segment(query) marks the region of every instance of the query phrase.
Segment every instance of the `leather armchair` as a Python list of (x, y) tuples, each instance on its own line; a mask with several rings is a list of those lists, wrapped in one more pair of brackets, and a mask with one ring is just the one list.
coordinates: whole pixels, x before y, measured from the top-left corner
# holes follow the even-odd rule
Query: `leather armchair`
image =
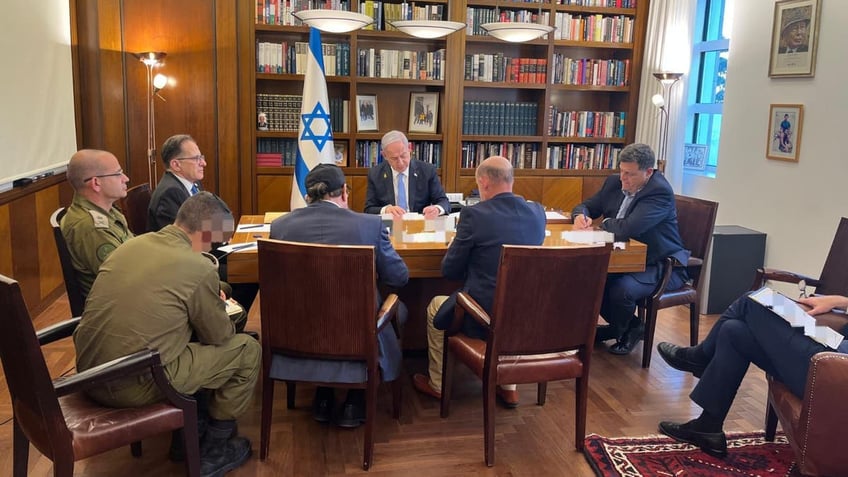
[(778, 419), (796, 455), (797, 470), (803, 475), (820, 476), (848, 476), (848, 454), (844, 449), (848, 427), (844, 401), (848, 393), (848, 355), (834, 352), (823, 352), (812, 357), (803, 400), (792, 394), (788, 388), (772, 376), (768, 376), (769, 391), (766, 421), (766, 440), (774, 440)]

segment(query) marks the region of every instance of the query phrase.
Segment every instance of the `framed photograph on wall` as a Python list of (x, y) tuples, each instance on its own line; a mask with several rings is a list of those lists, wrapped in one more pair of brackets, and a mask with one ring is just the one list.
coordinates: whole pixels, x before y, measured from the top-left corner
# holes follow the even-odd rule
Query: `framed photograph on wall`
[(357, 130), (358, 132), (369, 131), (378, 131), (377, 95), (356, 95)]
[(708, 156), (708, 146), (700, 144), (684, 144), (684, 169), (703, 171), (706, 169), (706, 164)]
[(340, 167), (346, 167), (348, 162), (348, 151), (347, 142), (343, 141), (334, 141), (334, 152), (335, 164)]
[(412, 92), (410, 95), (410, 102), (409, 109), (410, 111), (408, 132), (413, 133), (437, 133), (437, 128), (439, 105), (439, 92)]
[(821, 4), (821, 0), (780, 0), (775, 3), (769, 70), (769, 77), (814, 77)]
[(770, 159), (798, 162), (801, 143), (801, 137), (803, 121), (803, 104), (772, 104), (770, 107), (767, 152), (766, 156)]

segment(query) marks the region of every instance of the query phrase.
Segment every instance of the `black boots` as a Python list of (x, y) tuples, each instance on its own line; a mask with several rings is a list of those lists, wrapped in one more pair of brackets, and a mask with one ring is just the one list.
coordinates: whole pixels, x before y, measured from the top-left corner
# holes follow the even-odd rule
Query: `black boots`
[(212, 419), (208, 424), (200, 444), (201, 466), (201, 477), (219, 477), (240, 466), (249, 459), (252, 453), (250, 441), (246, 438), (237, 436), (236, 420), (221, 421)]

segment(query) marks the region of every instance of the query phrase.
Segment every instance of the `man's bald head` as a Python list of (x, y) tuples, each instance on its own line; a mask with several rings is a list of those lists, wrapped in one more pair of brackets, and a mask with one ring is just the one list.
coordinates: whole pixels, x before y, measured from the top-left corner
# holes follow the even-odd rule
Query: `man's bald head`
[(112, 158), (117, 164), (117, 160), (114, 155), (106, 151), (91, 149), (82, 149), (73, 154), (69, 162), (66, 174), (68, 180), (74, 189), (78, 191), (86, 186), (85, 180), (98, 175), (107, 174), (116, 171), (107, 170), (112, 164)]
[(506, 192), (512, 192), (512, 188), (514, 180), (513, 168), (509, 160), (501, 156), (492, 156), (483, 161), (477, 168), (475, 175), (482, 200), (486, 200), (498, 194)]
[(111, 153), (106, 151), (90, 149), (84, 149), (75, 153), (71, 158), (68, 165), (66, 176), (77, 194), (82, 196), (106, 210), (110, 209), (115, 201), (126, 196), (126, 185), (130, 180), (123, 172), (117, 158)]

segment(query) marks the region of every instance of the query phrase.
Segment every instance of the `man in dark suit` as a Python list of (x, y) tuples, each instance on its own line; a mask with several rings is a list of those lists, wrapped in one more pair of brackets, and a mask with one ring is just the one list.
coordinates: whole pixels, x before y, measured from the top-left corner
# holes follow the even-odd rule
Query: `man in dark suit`
[[(661, 261), (668, 257), (673, 257), (681, 264), (687, 264), (690, 252), (684, 248), (679, 234), (673, 190), (662, 174), (654, 171), (655, 157), (650, 147), (644, 144), (632, 144), (625, 147), (619, 155), (619, 174), (609, 176), (598, 193), (573, 209), (575, 229), (591, 229), (593, 218), (604, 217), (599, 228), (614, 234), (617, 241), (625, 241), (631, 238), (647, 244), (646, 270), (642, 272), (608, 275), (600, 314), (610, 325), (597, 329), (596, 340), (602, 341), (617, 339), (617, 343), (608, 350), (614, 354), (629, 354), (642, 337), (645, 325), (634, 314), (637, 302), (650, 295), (661, 279)], [(684, 267), (675, 267), (668, 285), (668, 289), (676, 289), (682, 286), (688, 278)]]
[(450, 204), (440, 182), (434, 166), (419, 160), (411, 160), (408, 140), (402, 132), (394, 130), (385, 134), (381, 141), (382, 155), (385, 161), (369, 169), (365, 212), (371, 214), (390, 214), (399, 217), (408, 212), (422, 213), (427, 219), (450, 212)]
[[(339, 245), (374, 245), (376, 268), (379, 281), (391, 287), (402, 287), (408, 282), (408, 268), (389, 241), (388, 233), (379, 217), (355, 212), (348, 209), (349, 193), (342, 169), (335, 165), (319, 164), (308, 173), (305, 179), (308, 206), (296, 210), (273, 221), (271, 225), (270, 238), (297, 242)], [(356, 382), (355, 372), (347, 362), (307, 359), (295, 359), (276, 356), (271, 365), (271, 374), (278, 379), (308, 379), (328, 382)], [(392, 328), (385, 328), (378, 336), (382, 374), (385, 381), (397, 379), (400, 373), (402, 356), (399, 342)], [(355, 427), (364, 422), (364, 390), (349, 390), (343, 409), (342, 416), (335, 421), (340, 427)], [(320, 422), (329, 422), (333, 406), (333, 388), (319, 387), (316, 392), (313, 408), (315, 419)], [(407, 311), (402, 302), (398, 309), (398, 317), (401, 324), (406, 320)]]
[(167, 225), (174, 223), (179, 208), (184, 201), (201, 190), (200, 182), (203, 178), (206, 165), (205, 156), (201, 153), (195, 140), (190, 135), (180, 134), (168, 138), (162, 146), (161, 157), (166, 169), (165, 173), (153, 192), (148, 209), (148, 230), (155, 232)]
[[(727, 453), (726, 437), (723, 431), (723, 423), (750, 364), (753, 363), (783, 383), (799, 398), (803, 396), (811, 357), (820, 352), (834, 350), (805, 336), (802, 330), (793, 328), (784, 320), (774, 315), (772, 311), (752, 300), (747, 295), (740, 298), (727, 309), (716, 323), (705, 340), (694, 347), (683, 348), (664, 341), (657, 346), (660, 355), (672, 368), (691, 373), (700, 379), (689, 397), (704, 410), (698, 418), (682, 424), (666, 421), (659, 423), (659, 430), (677, 440), (698, 446), (710, 455), (722, 456)], [(830, 327), (844, 336), (848, 335), (848, 318), (844, 314), (828, 313), (835, 308), (844, 310), (848, 305), (848, 298), (840, 296), (816, 296), (799, 299), (800, 303), (812, 307), (808, 313), (815, 316), (818, 325)], [(835, 351), (848, 353), (848, 341), (843, 340)]]
[[(546, 217), (542, 206), (512, 193), (513, 179), (513, 169), (506, 157), (494, 156), (482, 162), (476, 171), (476, 180), (481, 196), (481, 203), (461, 209), (455, 238), (451, 243), (442, 262), (442, 273), (445, 278), (455, 280), (466, 280), (461, 290), (471, 295), (487, 312), (491, 313), (502, 245), (541, 245), (545, 237)], [(441, 398), (442, 380), (443, 330), (448, 328), (452, 320), (456, 301), (456, 292), (450, 296), (435, 296), (428, 306), (428, 339), (429, 375), (415, 374), (412, 383), (419, 392)], [(500, 401), (509, 408), (518, 405), (518, 394), (514, 386), (499, 386), (497, 392)], [(463, 332), (472, 337), (485, 338), (485, 330), (471, 318), (466, 317), (463, 326)]]

